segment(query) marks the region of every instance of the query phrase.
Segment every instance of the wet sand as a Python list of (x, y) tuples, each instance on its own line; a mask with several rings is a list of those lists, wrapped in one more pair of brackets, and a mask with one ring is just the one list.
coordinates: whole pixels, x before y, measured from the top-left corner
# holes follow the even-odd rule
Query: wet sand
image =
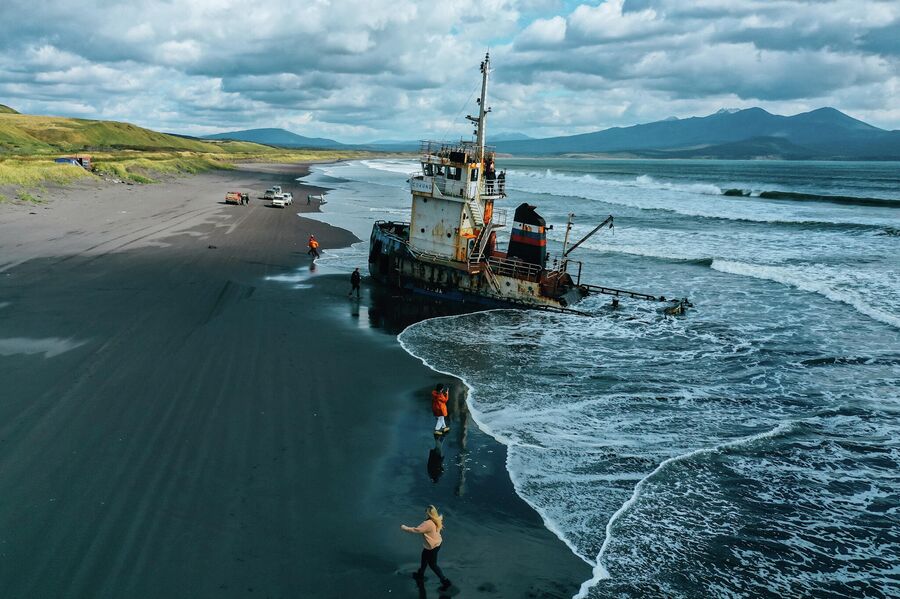
[[(426, 466), (433, 446), (428, 391), (439, 378), (403, 351), (394, 336), (406, 317), (392, 298), (365, 285), (362, 301), (348, 300), (345, 277), (310, 273), (305, 238), (313, 231), (326, 249), (354, 242), (351, 233), (295, 215), (308, 209), (305, 195), (319, 190), (293, 185), (294, 209), (276, 210), (255, 197), (271, 184), (289, 185), (305, 166), (247, 165), (238, 170), (204, 174), (151, 186), (93, 184), (47, 192), (54, 199), (47, 206), (3, 206), (0, 215), (0, 596), (12, 598), (71, 597), (439, 597), (432, 574), (421, 592), (407, 575), (417, 564), (420, 540), (399, 530), (400, 523), (418, 524), (426, 503), (436, 503), (448, 516), (441, 564), (455, 585), (447, 595), (497, 597), (570, 597), (591, 573), (514, 493), (504, 466), (505, 450), (467, 422), (461, 388), (454, 384), (452, 428), (443, 445), (444, 471), (434, 484)], [(252, 192), (250, 207), (221, 204), (228, 190)]]

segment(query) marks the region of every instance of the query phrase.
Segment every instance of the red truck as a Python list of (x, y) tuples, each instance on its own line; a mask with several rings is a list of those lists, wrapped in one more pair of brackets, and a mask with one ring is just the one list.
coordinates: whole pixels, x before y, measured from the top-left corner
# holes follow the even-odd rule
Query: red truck
[(226, 193), (225, 198), (225, 203), (244, 204), (249, 204), (249, 194), (238, 192), (231, 191)]

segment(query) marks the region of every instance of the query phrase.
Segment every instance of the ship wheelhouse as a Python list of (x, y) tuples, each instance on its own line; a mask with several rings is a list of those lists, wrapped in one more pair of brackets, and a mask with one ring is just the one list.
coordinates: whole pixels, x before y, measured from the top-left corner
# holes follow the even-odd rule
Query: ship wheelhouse
[(505, 212), (494, 209), (494, 200), (505, 195), (494, 167), (494, 151), (471, 142), (443, 143), (424, 141), (421, 146), (421, 171), (411, 175), (409, 180), (412, 202), (409, 243), (413, 250), (430, 256), (465, 263), (482, 258), (487, 240), (494, 229), (505, 225)]

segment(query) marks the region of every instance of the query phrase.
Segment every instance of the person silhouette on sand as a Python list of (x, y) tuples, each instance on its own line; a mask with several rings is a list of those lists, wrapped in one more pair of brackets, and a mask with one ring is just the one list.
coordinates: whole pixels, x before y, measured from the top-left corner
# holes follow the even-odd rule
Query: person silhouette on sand
[(444, 439), (443, 435), (435, 438), (435, 443), (434, 448), (430, 449), (427, 464), (427, 471), (430, 479), (436, 484), (443, 474), (445, 470), (443, 461), (442, 446)]
[(351, 285), (351, 289), (347, 297), (352, 296), (353, 292), (355, 291), (358, 299), (360, 296), (360, 288), (361, 276), (358, 267), (353, 272), (350, 277)]

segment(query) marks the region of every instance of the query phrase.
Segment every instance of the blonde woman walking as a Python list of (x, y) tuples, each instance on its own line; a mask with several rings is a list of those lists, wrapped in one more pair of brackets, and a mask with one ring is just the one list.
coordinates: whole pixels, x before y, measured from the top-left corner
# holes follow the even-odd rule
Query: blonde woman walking
[(437, 563), (438, 552), (442, 543), (441, 531), (443, 527), (443, 518), (438, 512), (435, 506), (429, 505), (425, 513), (426, 518), (418, 527), (412, 527), (405, 525), (401, 525), (401, 530), (412, 533), (422, 534), (424, 547), (421, 554), (420, 568), (412, 575), (419, 583), (423, 582), (426, 566), (430, 567), (439, 578), (441, 582), (441, 589), (448, 589), (451, 585), (451, 581), (445, 577)]

